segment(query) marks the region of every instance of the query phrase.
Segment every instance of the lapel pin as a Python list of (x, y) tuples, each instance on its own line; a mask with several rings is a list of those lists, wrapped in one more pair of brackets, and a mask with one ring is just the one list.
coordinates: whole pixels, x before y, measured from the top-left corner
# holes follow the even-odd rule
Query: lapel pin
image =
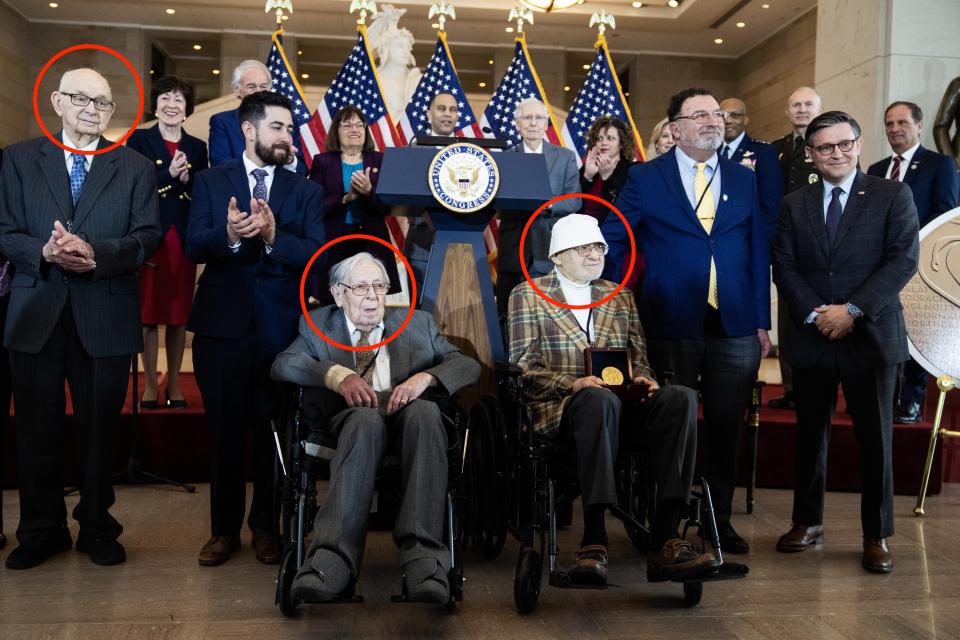
[(918, 168), (918, 164), (917, 163), (913, 163), (910, 168), (913, 170), (916, 170)]
[(722, 200), (726, 202), (728, 200), (728, 196), (727, 194), (723, 194), (722, 196)]
[(865, 191), (858, 191), (858, 195), (865, 195)]

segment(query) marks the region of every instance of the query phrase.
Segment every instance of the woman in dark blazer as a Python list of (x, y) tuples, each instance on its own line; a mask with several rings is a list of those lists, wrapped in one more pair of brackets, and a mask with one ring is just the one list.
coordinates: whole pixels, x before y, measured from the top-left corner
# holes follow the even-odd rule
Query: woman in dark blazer
[(165, 235), (160, 245), (140, 271), (141, 320), (144, 326), (144, 349), (142, 360), (145, 373), (144, 391), (140, 402), (143, 409), (159, 408), (159, 385), (157, 373), (158, 340), (158, 325), (166, 325), (165, 337), (167, 364), (166, 395), (165, 407), (183, 409), (187, 406), (178, 380), (185, 346), (186, 324), (192, 303), (196, 278), (196, 265), (189, 260), (183, 249), (190, 206), (190, 195), (195, 173), (208, 167), (207, 147), (203, 141), (188, 134), (181, 124), (194, 111), (193, 89), (173, 76), (165, 76), (155, 80), (151, 95), (152, 108), (159, 121), (153, 128), (136, 130), (126, 144), (155, 163), (162, 229)]
[[(377, 202), (375, 195), (383, 154), (374, 150), (374, 144), (365, 115), (353, 105), (346, 105), (334, 115), (325, 143), (327, 151), (313, 157), (309, 178), (320, 184), (324, 191), (324, 226), (327, 240), (331, 240), (345, 235), (361, 233), (374, 236), (390, 242), (390, 236), (386, 221), (387, 208)], [(341, 260), (362, 251), (367, 251), (384, 262), (391, 282), (390, 294), (400, 292), (396, 257), (392, 250), (374, 241), (349, 241), (332, 246), (327, 253), (318, 289), (321, 303), (328, 304), (334, 302), (328, 286), (328, 274), (331, 267)]]
[[(601, 197), (609, 202), (614, 203), (625, 183), (629, 169), (635, 164), (635, 145), (632, 133), (625, 121), (609, 116), (600, 116), (592, 124), (587, 135), (587, 152), (580, 173), (581, 192)], [(584, 198), (581, 213), (596, 217), (599, 223), (603, 223), (610, 210), (601, 204)]]

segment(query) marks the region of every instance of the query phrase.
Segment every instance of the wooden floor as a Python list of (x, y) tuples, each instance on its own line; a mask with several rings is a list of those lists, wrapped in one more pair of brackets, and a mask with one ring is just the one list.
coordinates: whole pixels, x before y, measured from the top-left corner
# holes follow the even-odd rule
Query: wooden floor
[[(77, 551), (66, 553), (33, 570), (18, 573), (0, 567), (0, 638), (157, 639), (430, 638), (613, 638), (785, 640), (960, 638), (960, 485), (947, 485), (944, 494), (928, 499), (926, 518), (913, 518), (910, 497), (896, 498), (897, 535), (890, 540), (897, 567), (890, 576), (867, 575), (859, 566), (858, 495), (828, 493), (826, 514), (827, 542), (822, 549), (788, 556), (774, 551), (775, 540), (789, 522), (791, 495), (783, 490), (759, 490), (755, 514), (735, 516), (735, 526), (754, 548), (747, 558), (753, 571), (745, 580), (706, 584), (702, 604), (693, 610), (682, 607), (679, 585), (646, 583), (644, 557), (632, 549), (620, 525), (608, 520), (611, 542), (611, 581), (624, 587), (602, 592), (544, 588), (538, 609), (529, 616), (518, 616), (513, 606), (511, 585), (517, 546), (511, 541), (498, 561), (485, 562), (471, 554), (466, 563), (466, 597), (452, 616), (433, 606), (390, 604), (389, 597), (398, 587), (395, 549), (388, 533), (370, 533), (361, 586), (366, 604), (302, 607), (299, 619), (285, 620), (273, 604), (275, 568), (258, 564), (248, 544), (225, 566), (200, 569), (196, 556), (208, 532), (208, 486), (201, 486), (195, 495), (157, 486), (120, 486), (114, 512), (124, 525), (128, 562), (117, 567), (97, 567)], [(562, 560), (568, 564), (581, 530), (578, 525), (561, 533)], [(7, 535), (17, 526), (16, 492), (3, 495)]]

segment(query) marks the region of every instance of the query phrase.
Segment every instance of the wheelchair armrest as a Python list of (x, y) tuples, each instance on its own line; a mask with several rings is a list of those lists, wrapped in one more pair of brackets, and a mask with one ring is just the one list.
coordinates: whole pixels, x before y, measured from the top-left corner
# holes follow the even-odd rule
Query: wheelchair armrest
[(522, 375), (522, 371), (520, 367), (507, 361), (497, 361), (494, 365), (495, 374), (499, 377), (518, 378)]

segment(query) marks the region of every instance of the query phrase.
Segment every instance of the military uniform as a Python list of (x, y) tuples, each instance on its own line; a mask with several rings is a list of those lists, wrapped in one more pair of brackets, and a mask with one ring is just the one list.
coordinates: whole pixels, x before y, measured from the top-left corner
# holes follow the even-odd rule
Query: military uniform
[(788, 194), (802, 187), (819, 181), (821, 177), (812, 160), (807, 158), (802, 139), (791, 132), (778, 139), (772, 143), (776, 149), (781, 166), (784, 180), (784, 194)]

